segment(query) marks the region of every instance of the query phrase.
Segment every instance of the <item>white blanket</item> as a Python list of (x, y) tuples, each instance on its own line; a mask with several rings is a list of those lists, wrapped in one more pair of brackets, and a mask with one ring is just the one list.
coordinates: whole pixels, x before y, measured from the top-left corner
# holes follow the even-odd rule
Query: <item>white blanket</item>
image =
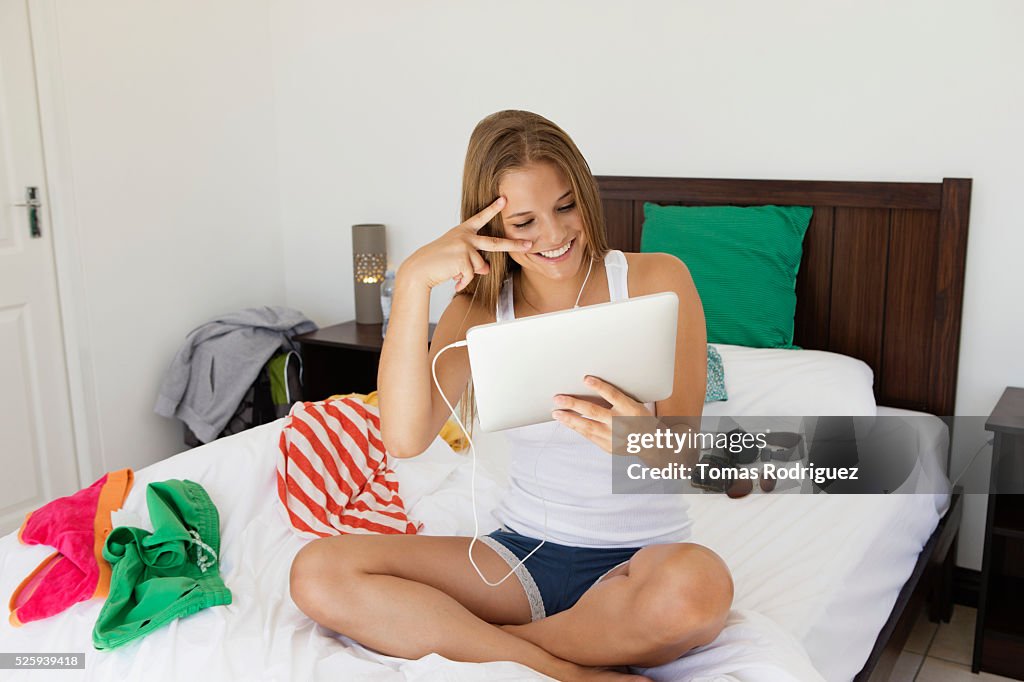
[[(275, 680), (520, 680), (540, 677), (514, 663), (465, 664), (430, 655), (414, 662), (383, 656), (316, 626), (295, 607), (287, 593), (290, 561), (305, 542), (291, 532), (275, 493), (274, 473), (280, 420), (179, 455), (136, 472), (136, 482), (125, 508), (148, 523), (143, 490), (149, 482), (184, 477), (202, 483), (221, 512), (223, 576), (234, 597), (231, 605), (211, 608), (177, 621), (139, 641), (106, 653), (91, 648), (91, 631), (100, 610), (100, 599), (80, 604), (55, 617), (16, 629), (5, 623), (0, 628), (0, 651), (85, 652), (87, 670), (11, 675), (4, 679), (175, 680), (216, 679)], [(694, 498), (694, 539), (716, 549), (732, 567), (737, 588), (733, 614), (719, 640), (678, 661), (646, 673), (657, 679), (786, 680), (848, 679), (861, 667), (919, 551), (938, 519), (935, 501), (920, 495), (878, 498), (779, 495), (730, 500), (715, 495)], [(439, 438), (422, 457), (396, 462), (401, 488), (411, 515), (430, 534), (472, 534), (468, 457), (453, 454)], [(13, 533), (0, 540), (0, 592), (7, 595), (52, 549), (20, 546)], [(494, 507), (505, 483), (486, 462), (477, 473), (477, 496), (482, 534), (498, 526), (486, 511)]]

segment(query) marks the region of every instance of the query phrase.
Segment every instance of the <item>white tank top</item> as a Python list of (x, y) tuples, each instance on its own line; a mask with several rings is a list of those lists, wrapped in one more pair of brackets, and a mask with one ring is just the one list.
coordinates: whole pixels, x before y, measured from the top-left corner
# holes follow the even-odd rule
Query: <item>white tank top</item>
[[(539, 539), (545, 537), (545, 505), (547, 539), (558, 544), (583, 547), (635, 547), (658, 543), (681, 542), (689, 539), (691, 522), (687, 512), (688, 506), (685, 494), (629, 494), (612, 492), (612, 455), (559, 422), (552, 422), (506, 430), (509, 444), (509, 488), (495, 515), (502, 524), (522, 534)], [(609, 251), (604, 259), (611, 301), (628, 299), (627, 262), (621, 251)], [(511, 278), (504, 283), (496, 310), (497, 323), (515, 319)], [(653, 412), (653, 403), (647, 406)]]

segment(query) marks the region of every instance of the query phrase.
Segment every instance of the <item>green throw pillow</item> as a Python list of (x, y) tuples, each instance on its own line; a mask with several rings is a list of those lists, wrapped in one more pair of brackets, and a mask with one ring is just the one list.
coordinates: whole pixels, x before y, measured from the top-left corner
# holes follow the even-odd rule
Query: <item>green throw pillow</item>
[(796, 299), (795, 284), (802, 253), (802, 242), (812, 214), (812, 208), (795, 206), (758, 206), (754, 207), (712, 206), (699, 207), (667, 206), (645, 203), (641, 251), (671, 253), (682, 260), (690, 271), (701, 299), (706, 319), (708, 342), (767, 348), (792, 348)]

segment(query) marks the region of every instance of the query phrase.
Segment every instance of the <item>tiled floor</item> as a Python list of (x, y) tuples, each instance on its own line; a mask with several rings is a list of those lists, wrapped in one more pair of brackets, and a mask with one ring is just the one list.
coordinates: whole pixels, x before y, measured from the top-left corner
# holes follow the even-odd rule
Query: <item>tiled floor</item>
[(951, 622), (938, 624), (929, 622), (926, 615), (922, 613), (910, 635), (890, 680), (894, 682), (910, 682), (916, 680), (922, 682), (992, 682), (1011, 679), (987, 673), (972, 674), (970, 668), (973, 649), (976, 609), (956, 604)]

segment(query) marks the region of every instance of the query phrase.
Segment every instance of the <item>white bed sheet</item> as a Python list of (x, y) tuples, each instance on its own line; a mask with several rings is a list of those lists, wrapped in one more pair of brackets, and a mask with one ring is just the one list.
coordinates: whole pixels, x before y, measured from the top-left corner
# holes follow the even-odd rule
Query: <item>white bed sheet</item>
[[(292, 558), (305, 542), (290, 531), (273, 486), (280, 421), (178, 455), (136, 473), (136, 484), (124, 507), (148, 522), (143, 493), (148, 482), (185, 477), (203, 484), (221, 512), (223, 576), (234, 597), (231, 605), (207, 609), (110, 653), (91, 648), (91, 631), (101, 607), (100, 599), (80, 604), (55, 617), (17, 629), (0, 625), (0, 649), (6, 651), (86, 653), (87, 670), (12, 675), (10, 679), (212, 679), (519, 680), (539, 676), (513, 663), (461, 664), (433, 655), (414, 661), (385, 657), (316, 626), (297, 610), (288, 595), (288, 573)], [(730, 500), (713, 495), (693, 498), (694, 540), (716, 549), (732, 567), (736, 584), (734, 611), (724, 634), (714, 643), (673, 664), (648, 672), (657, 679), (785, 680), (848, 679), (860, 669), (943, 506), (934, 496), (843, 497), (779, 495)], [(430, 534), (472, 534), (468, 458), (453, 454), (439, 438), (422, 457), (398, 462), (396, 467), (410, 513)], [(12, 533), (0, 539), (0, 592), (7, 595), (52, 549), (20, 546)], [(479, 468), (476, 486), (482, 533), (497, 526), (487, 510), (494, 508), (504, 486), (499, 456)]]
[[(732, 570), (736, 587), (734, 609), (765, 615), (798, 641), (820, 673), (827, 680), (849, 680), (861, 670), (923, 547), (948, 507), (948, 494), (926, 492), (939, 490), (948, 450), (948, 431), (942, 421), (931, 415), (878, 405), (870, 411), (880, 417), (911, 417), (906, 423), (918, 432), (920, 461), (903, 489), (925, 491), (916, 494), (847, 496), (756, 494), (737, 501), (714, 495), (692, 497), (693, 540), (711, 547), (725, 559)], [(501, 434), (480, 434), (476, 440), (483, 466), (497, 480), (503, 479), (507, 451)], [(739, 417), (744, 424), (757, 418)]]

